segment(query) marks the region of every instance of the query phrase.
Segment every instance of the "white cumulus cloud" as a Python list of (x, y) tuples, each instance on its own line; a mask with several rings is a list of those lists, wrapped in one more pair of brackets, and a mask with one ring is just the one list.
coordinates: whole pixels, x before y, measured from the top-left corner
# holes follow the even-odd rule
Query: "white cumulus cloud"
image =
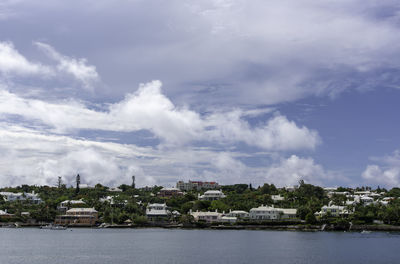
[(99, 75), (96, 70), (96, 67), (92, 65), (88, 65), (86, 58), (81, 58), (77, 59), (63, 55), (58, 52), (51, 46), (45, 43), (38, 42), (33, 43), (40, 49), (44, 51), (49, 57), (58, 62), (57, 69), (62, 72), (65, 72), (71, 75), (76, 79), (81, 82), (86, 89), (91, 90), (93, 89), (93, 85), (100, 80)]
[(252, 126), (242, 117), (242, 110), (234, 110), (230, 112), (214, 113), (204, 116), (186, 107), (176, 107), (161, 91), (161, 81), (154, 81), (146, 84), (142, 84), (136, 92), (128, 95), (122, 101), (109, 105), (105, 111), (98, 111), (90, 109), (83, 104), (76, 101), (48, 102), (36, 99), (23, 98), (5, 90), (0, 90), (0, 116), (15, 115), (21, 116), (29, 121), (35, 121), (51, 127), (53, 131), (60, 133), (83, 130), (98, 130), (131, 132), (132, 131), (147, 130), (151, 132), (167, 144), (183, 144), (196, 141), (209, 141), (223, 144), (243, 142), (249, 145), (269, 150), (291, 150), (314, 149), (321, 141), (317, 132), (305, 127), (300, 127), (294, 122), (288, 120), (285, 116), (277, 115), (271, 118), (264, 124)]
[(396, 150), (392, 155), (381, 157), (383, 158), (374, 159), (379, 162), (379, 165), (377, 164), (368, 165), (362, 174), (362, 178), (369, 184), (374, 184), (382, 186), (391, 187), (398, 187), (400, 184), (400, 151)]
[(0, 42), (0, 73), (7, 75), (21, 75), (25, 76), (34, 75), (41, 75), (47, 77), (53, 74), (52, 70), (48, 67), (39, 63), (32, 62), (28, 60), (15, 49), (14, 45), (10, 42)]
[(273, 183), (278, 186), (288, 186), (297, 185), (300, 180), (304, 180), (305, 182), (313, 184), (320, 185), (324, 182), (330, 179), (330, 174), (324, 170), (322, 166), (318, 164), (311, 158), (302, 158), (295, 155), (293, 155), (286, 159), (282, 159), (279, 164), (274, 164), (267, 169), (265, 173), (265, 181), (268, 182)]

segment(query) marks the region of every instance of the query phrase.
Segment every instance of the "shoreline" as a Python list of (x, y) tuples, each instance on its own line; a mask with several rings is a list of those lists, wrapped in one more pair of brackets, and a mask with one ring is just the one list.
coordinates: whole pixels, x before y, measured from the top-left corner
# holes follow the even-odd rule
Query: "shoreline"
[[(354, 225), (349, 228), (345, 228), (340, 226), (328, 225), (325, 226), (321, 225), (210, 225), (206, 226), (188, 225), (168, 225), (157, 224), (153, 225), (148, 225), (144, 226), (140, 225), (112, 225), (104, 227), (81, 225), (67, 226), (68, 229), (90, 228), (97, 229), (107, 229), (111, 228), (118, 229), (149, 229), (153, 228), (174, 229), (199, 230), (263, 230), (286, 231), (317, 232), (334, 232), (338, 231), (355, 232), (367, 231), (390, 232), (400, 232), (400, 226), (388, 225)], [(0, 228), (39, 228), (45, 224), (30, 224), (18, 223), (16, 226), (15, 223), (1, 223)]]

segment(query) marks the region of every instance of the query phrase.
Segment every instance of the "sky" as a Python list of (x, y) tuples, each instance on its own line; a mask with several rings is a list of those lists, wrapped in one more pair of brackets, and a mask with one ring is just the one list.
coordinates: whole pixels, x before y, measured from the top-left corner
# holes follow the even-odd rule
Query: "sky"
[(0, 186), (14, 186), (24, 184), (55, 185), (59, 175), (67, 185), (73, 185), (76, 174), (80, 174), (82, 183), (112, 186), (131, 183), (131, 176), (135, 174), (137, 186), (174, 186), (177, 180), (217, 181), (221, 184), (250, 183), (255, 186), (270, 182), (280, 187), (296, 185), (300, 180), (322, 186), (365, 186), (393, 188), (400, 184), (400, 2), (392, 0), (329, 0), (325, 1), (307, 0), (206, 0), (202, 1), (120, 0), (83, 0), (57, 1), (2, 0), (0, 6)]

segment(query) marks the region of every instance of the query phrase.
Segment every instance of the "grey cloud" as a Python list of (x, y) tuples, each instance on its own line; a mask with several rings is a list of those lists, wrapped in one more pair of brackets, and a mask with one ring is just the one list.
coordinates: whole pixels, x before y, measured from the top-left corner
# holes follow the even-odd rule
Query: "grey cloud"
[[(191, 104), (273, 104), (295, 100), (312, 95), (336, 95), (347, 89), (363, 88), (364, 76), (381, 71), (390, 79), (395, 73), (387, 68), (398, 70), (399, 66), (395, 58), (399, 57), (399, 33), (398, 22), (399, 4), (395, 1), (329, 1), (319, 2), (306, 0), (300, 1), (209, 1), (200, 2), (186, 1), (84, 1), (91, 8), (80, 9), (77, 1), (44, 1), (33, 6), (30, 1), (24, 1), (13, 7), (20, 13), (19, 18), (12, 18), (2, 26), (14, 30), (5, 34), (10, 38), (22, 39), (12, 33), (30, 30), (25, 41), (45, 38), (64, 53), (88, 58), (96, 67), (104, 82), (113, 87), (106, 86), (99, 90), (98, 97), (120, 97), (130, 90), (130, 83), (139, 83), (156, 78), (163, 80), (167, 87), (166, 93), (178, 102), (191, 100)], [(210, 86), (220, 87), (213, 93), (203, 93), (200, 100), (191, 89)], [(23, 22), (34, 19), (40, 27), (40, 31)], [(345, 88), (340, 84), (343, 76), (347, 79)], [(377, 84), (369, 83), (368, 89), (377, 89)], [(323, 77), (326, 82), (313, 83)], [(198, 84), (189, 87), (188, 83)], [(66, 11), (71, 15), (65, 16)]]

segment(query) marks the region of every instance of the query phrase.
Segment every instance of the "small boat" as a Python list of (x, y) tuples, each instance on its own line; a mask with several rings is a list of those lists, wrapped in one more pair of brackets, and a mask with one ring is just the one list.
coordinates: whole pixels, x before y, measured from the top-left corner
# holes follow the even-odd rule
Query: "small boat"
[(58, 230), (66, 230), (67, 228), (68, 227), (57, 225), (49, 224), (45, 226), (40, 226), (40, 229)]
[(371, 233), (371, 231), (365, 230), (364, 230), (360, 232), (362, 233), (360, 234), (367, 234)]

